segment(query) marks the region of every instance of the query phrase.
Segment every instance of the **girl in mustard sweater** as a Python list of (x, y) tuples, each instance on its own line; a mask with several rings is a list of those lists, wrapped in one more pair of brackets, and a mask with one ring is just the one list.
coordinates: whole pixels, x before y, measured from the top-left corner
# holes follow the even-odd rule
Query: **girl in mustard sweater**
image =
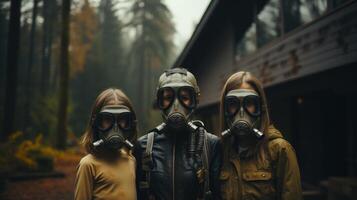
[(82, 142), (88, 154), (82, 158), (78, 166), (75, 184), (75, 200), (103, 199), (108, 200), (114, 199), (136, 200), (135, 172), (136, 162), (131, 152), (132, 144), (136, 139), (137, 134), (136, 119), (132, 106), (127, 96), (120, 90), (111, 88), (102, 92), (97, 98), (93, 106), (89, 124), (83, 138)]

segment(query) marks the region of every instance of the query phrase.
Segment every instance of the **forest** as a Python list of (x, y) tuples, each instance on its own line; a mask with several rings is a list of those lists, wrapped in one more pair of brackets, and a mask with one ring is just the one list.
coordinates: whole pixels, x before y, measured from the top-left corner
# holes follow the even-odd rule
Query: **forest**
[(46, 142), (59, 148), (65, 148), (66, 144), (78, 139), (85, 130), (92, 104), (96, 96), (105, 88), (112, 87), (122, 89), (132, 101), (141, 120), (139, 122), (140, 130), (144, 131), (158, 123), (160, 116), (154, 109), (154, 98), (156, 83), (159, 75), (172, 63), (175, 51), (173, 40), (173, 35), (175, 31), (171, 13), (162, 0), (105, 0), (95, 1), (83, 0), (65, 1), (51, 0), (1, 1), (0, 8), (0, 87), (1, 138), (5, 139), (14, 132), (22, 132), (29, 138), (33, 138), (38, 134), (42, 134)]
[[(163, 0), (1, 0), (0, 5), (0, 137), (0, 198), (8, 199), (10, 195), (14, 199), (22, 198), (16, 191), (18, 187), (38, 187), (34, 181), (23, 185), (16, 183), (6, 187), (8, 180), (27, 179), (36, 179), (40, 177), (66, 177), (63, 181), (53, 182), (50, 178), (47, 186), (62, 189), (61, 195), (72, 195), (73, 174), (83, 151), (80, 147), (81, 137), (86, 130), (92, 105), (100, 92), (110, 87), (119, 88), (131, 99), (138, 117), (139, 135), (143, 135), (146, 131), (159, 123), (161, 116), (154, 104), (157, 80), (160, 74), (172, 64), (176, 53), (176, 49), (173, 39), (175, 32), (172, 13)], [(67, 197), (43, 196), (48, 198), (61, 199)]]

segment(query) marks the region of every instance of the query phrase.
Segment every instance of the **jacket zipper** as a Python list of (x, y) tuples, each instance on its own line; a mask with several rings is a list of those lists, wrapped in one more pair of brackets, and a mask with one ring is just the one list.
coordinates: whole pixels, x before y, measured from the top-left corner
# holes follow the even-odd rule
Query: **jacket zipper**
[(173, 151), (173, 158), (172, 173), (172, 180), (173, 190), (172, 199), (174, 200), (175, 198), (175, 149), (176, 139), (176, 135), (174, 135)]

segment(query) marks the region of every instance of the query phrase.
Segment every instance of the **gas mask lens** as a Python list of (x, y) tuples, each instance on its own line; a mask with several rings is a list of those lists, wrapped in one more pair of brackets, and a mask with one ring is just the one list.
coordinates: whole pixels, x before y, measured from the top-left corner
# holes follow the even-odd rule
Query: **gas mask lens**
[(242, 97), (230, 96), (226, 96), (225, 99), (225, 112), (226, 116), (230, 117), (234, 117), (238, 112), (241, 108), (243, 105), (243, 109), (250, 115), (254, 117), (258, 117), (260, 115), (261, 111), (260, 100), (259, 96), (253, 95), (249, 95), (247, 96)]
[(96, 127), (102, 131), (106, 131), (112, 128), (112, 127), (114, 123), (114, 118), (113, 120), (114, 116), (112, 114), (108, 113), (99, 113), (96, 119)]
[(185, 107), (191, 109), (195, 107), (196, 103), (195, 96), (195, 92), (193, 88), (191, 87), (186, 86), (177, 88), (168, 87), (164, 87), (159, 89), (157, 98), (158, 100), (158, 105), (160, 109), (165, 110), (169, 108), (172, 104), (174, 102), (175, 98), (178, 98), (179, 102)]
[(172, 88), (166, 87), (165, 88), (161, 88), (158, 92), (158, 104), (159, 108), (164, 110), (168, 109), (171, 105), (175, 97), (174, 90)]
[(232, 117), (239, 111), (240, 107), (240, 102), (238, 98), (232, 96), (228, 96), (226, 97), (225, 98), (225, 110), (226, 116), (231, 117)]
[(190, 109), (194, 108), (196, 103), (195, 100), (195, 92), (193, 88), (189, 87), (181, 87), (180, 89), (179, 87), (178, 96), (179, 100), (183, 106)]
[(255, 117), (259, 116), (261, 112), (260, 103), (260, 98), (258, 96), (252, 95), (248, 95), (250, 96), (246, 96), (243, 100), (244, 108), (246, 111), (246, 112)]
[(132, 129), (133, 127), (133, 122), (134, 120), (131, 112), (125, 112), (117, 114), (110, 113), (104, 112), (102, 112), (97, 115), (95, 124), (96, 128), (102, 131), (107, 131), (113, 128), (114, 124), (117, 124), (118, 128), (124, 131), (127, 131)]
[(131, 113), (127, 112), (128, 113), (123, 113), (119, 115), (118, 115), (117, 119), (117, 123), (120, 129), (125, 130), (131, 130), (133, 126), (133, 118)]

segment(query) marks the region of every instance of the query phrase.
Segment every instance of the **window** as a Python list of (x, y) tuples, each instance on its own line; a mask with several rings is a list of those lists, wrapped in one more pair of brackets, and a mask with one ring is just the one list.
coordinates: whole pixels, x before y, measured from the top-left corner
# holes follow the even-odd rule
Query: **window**
[(332, 8), (334, 8), (339, 7), (339, 6), (344, 4), (345, 3), (349, 1), (352, 1), (350, 0), (331, 0)]
[(301, 5), (300, 10), (302, 19), (302, 23), (310, 22), (311, 21), (322, 15), (327, 9), (327, 0), (313, 0), (315, 1), (307, 0), (301, 0)]
[(292, 30), (305, 23), (309, 22), (318, 17), (322, 15), (327, 9), (327, 0), (313, 0), (315, 1), (309, 0), (282, 0), (281, 3), (282, 3), (284, 19), (284, 32), (288, 32)]
[(247, 31), (242, 38), (238, 44), (237, 49), (237, 59), (239, 59), (244, 56), (253, 52), (257, 49), (256, 42), (256, 23), (252, 23), (250, 27), (247, 30)]
[(257, 43), (258, 47), (260, 47), (264, 45), (270, 41), (280, 36), (281, 34), (281, 19), (279, 7), (279, 0), (270, 0), (258, 15), (257, 20)]
[(239, 38), (236, 50), (236, 59), (238, 60), (247, 55), (254, 52), (259, 48), (265, 45), (274, 39), (279, 37), (285, 33), (287, 33), (304, 24), (310, 22), (324, 14), (327, 11), (328, 7), (335, 7), (352, 0), (268, 0), (262, 9), (258, 13), (253, 15), (253, 19), (249, 28), (244, 32), (242, 37)]

